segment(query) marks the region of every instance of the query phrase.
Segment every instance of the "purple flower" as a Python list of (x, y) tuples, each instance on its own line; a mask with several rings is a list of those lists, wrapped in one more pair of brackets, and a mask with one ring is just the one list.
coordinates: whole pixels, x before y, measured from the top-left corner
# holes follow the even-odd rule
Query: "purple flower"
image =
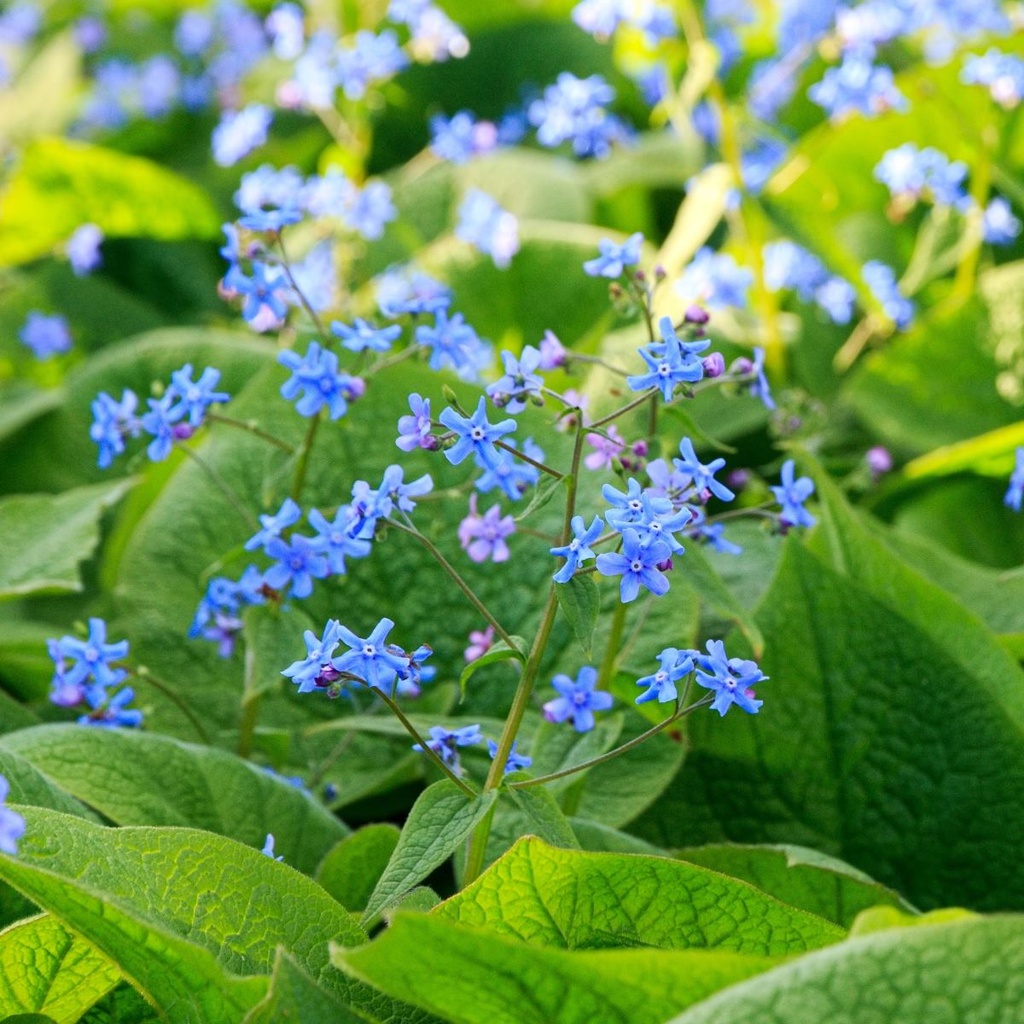
[(550, 554), (566, 559), (565, 564), (552, 576), (557, 583), (567, 583), (582, 562), (597, 557), (590, 546), (601, 534), (604, 524), (600, 516), (595, 515), (590, 527), (586, 527), (582, 516), (577, 515), (572, 518), (571, 525), (573, 536), (567, 545), (550, 548)]
[(416, 448), (432, 450), (438, 445), (431, 433), (432, 423), (429, 399), (424, 399), (416, 392), (409, 396), (411, 415), (403, 415), (398, 422), (399, 435), (395, 444), (404, 451), (409, 452)]
[(550, 330), (546, 330), (542, 339), (539, 344), (540, 359), (539, 364), (539, 369), (546, 371), (557, 369), (565, 365), (568, 357), (568, 352), (554, 333)]
[(331, 331), (342, 340), (342, 344), (348, 349), (355, 352), (370, 350), (378, 352), (386, 352), (391, 348), (392, 344), (401, 334), (401, 326), (396, 324), (380, 328), (376, 328), (363, 319), (356, 318), (352, 327), (338, 321), (331, 322)]
[(504, 270), (510, 263), (512, 258), (519, 249), (518, 220), (512, 213), (503, 209), (494, 198), (476, 188), (468, 190), (459, 208), (459, 221), (455, 230), (456, 236), (472, 245), (480, 252), (491, 257), (496, 267)]
[(12, 809), (3, 806), (9, 793), (10, 787), (7, 778), (0, 773), (0, 851), (12, 856), (17, 855), (17, 842), (24, 835), (26, 827), (24, 818)]
[(58, 315), (48, 316), (38, 311), (30, 311), (19, 333), (19, 338), (32, 352), (36, 359), (44, 360), (61, 353), (67, 352), (72, 346), (71, 334), (66, 320)]
[(469, 645), (464, 652), (464, 658), (467, 663), (477, 660), (489, 650), (494, 641), (494, 626), (488, 625), (484, 631), (470, 631), (469, 636)]
[(1008, 489), (1004, 498), (1004, 504), (1016, 512), (1020, 512), (1024, 498), (1024, 447), (1017, 447), (1015, 454), (1015, 465), (1010, 477)]
[(635, 529), (627, 528), (623, 531), (622, 553), (607, 553), (598, 555), (596, 563), (598, 572), (606, 576), (621, 575), (620, 598), (623, 603), (629, 603), (637, 597), (641, 585), (657, 596), (663, 595), (669, 588), (669, 580), (658, 568), (670, 559), (671, 549), (665, 541), (657, 540), (645, 545), (641, 541), (639, 533)]
[(65, 246), (65, 252), (74, 273), (78, 276), (84, 276), (102, 265), (102, 257), (100, 251), (100, 246), (105, 238), (102, 231), (97, 225), (89, 223), (82, 225), (73, 232)]
[(733, 704), (750, 714), (757, 713), (763, 702), (754, 698), (753, 686), (767, 679), (753, 661), (735, 658), (727, 658), (723, 642), (711, 640), (707, 642), (707, 654), (696, 653), (696, 682), (707, 689), (714, 690), (716, 694), (711, 706), (723, 716)]
[(814, 492), (814, 482), (808, 477), (794, 478), (795, 460), (789, 459), (784, 462), (780, 474), (781, 485), (770, 487), (776, 499), (782, 507), (780, 521), (785, 526), (812, 527), (817, 519), (802, 506)]
[[(516, 741), (513, 741), (510, 748), (508, 757), (503, 770), (503, 774), (507, 774), (514, 771), (529, 768), (532, 764), (532, 758), (527, 755), (523, 755), (516, 752)], [(488, 739), (487, 744), (488, 751), (492, 761), (497, 756), (498, 750), (498, 742)]]
[(475, 455), (486, 469), (495, 469), (500, 458), (494, 443), (503, 436), (516, 431), (516, 420), (507, 419), (495, 424), (490, 424), (486, 414), (486, 401), (482, 396), (472, 417), (463, 417), (450, 407), (445, 408), (439, 415), (439, 421), (459, 438), (454, 445), (443, 452), (450, 463), (458, 464), (471, 454)]
[(329, 671), (325, 675), (325, 670), (332, 669), (332, 657), (340, 642), (340, 623), (330, 618), (326, 623), (321, 640), (312, 630), (306, 630), (303, 635), (307, 651), (306, 657), (291, 664), (280, 673), (297, 685), (299, 693), (311, 692), (326, 682), (334, 681)]
[(280, 537), (283, 530), (293, 525), (298, 521), (302, 514), (300, 506), (293, 499), (287, 497), (278, 512), (272, 515), (260, 514), (259, 519), (263, 527), (244, 544), (245, 551), (252, 551), (261, 547), (265, 548), (272, 539)]
[(648, 689), (635, 699), (637, 704), (657, 700), (660, 704), (676, 700), (678, 696), (676, 683), (694, 670), (693, 658), (698, 652), (670, 647), (663, 650), (657, 657), (660, 667), (657, 672), (638, 680), (636, 685)]
[(287, 541), (279, 537), (270, 538), (265, 547), (266, 554), (276, 562), (264, 574), (264, 581), (269, 587), (281, 591), (288, 587), (287, 596), (303, 599), (311, 595), (313, 588), (313, 580), (326, 578), (330, 573), (328, 560), (310, 538), (293, 534)]
[(495, 382), (487, 386), (486, 391), (497, 406), (515, 414), (525, 410), (529, 399), (540, 396), (544, 383), (542, 378), (536, 372), (540, 365), (541, 355), (538, 349), (528, 345), (524, 347), (518, 360), (510, 351), (503, 350), (500, 355), (505, 371), (504, 375)]
[(595, 724), (594, 712), (608, 710), (614, 702), (610, 693), (595, 690), (598, 679), (597, 670), (590, 666), (582, 666), (575, 681), (563, 674), (556, 675), (552, 680), (552, 686), (560, 696), (544, 704), (543, 708), (545, 716), (549, 721), (560, 723), (572, 719), (573, 725), (577, 732), (586, 732), (592, 730)]
[(386, 642), (387, 635), (395, 624), (392, 620), (383, 617), (367, 639), (360, 638), (340, 624), (338, 630), (341, 641), (351, 649), (332, 662), (338, 671), (351, 673), (361, 678), (370, 686), (387, 689), (407, 667), (407, 659), (400, 653), (395, 653), (395, 648)]
[(616, 279), (622, 275), (626, 267), (635, 265), (639, 262), (643, 236), (642, 232), (632, 234), (622, 245), (617, 245), (608, 239), (601, 239), (598, 244), (600, 256), (583, 263), (583, 270), (590, 276), (601, 276), (611, 279)]
[(470, 496), (470, 514), (459, 523), (458, 534), (460, 546), (465, 550), (472, 561), (479, 563), (486, 561), (501, 562), (508, 560), (511, 555), (505, 539), (515, 532), (515, 521), (511, 515), (501, 516), (500, 506), (494, 505), (482, 516), (477, 513), (476, 494)]
[(625, 442), (614, 424), (608, 427), (606, 432), (607, 436), (591, 432), (585, 435), (585, 441), (595, 450), (583, 458), (585, 468), (592, 470), (608, 469), (612, 468), (615, 458), (625, 449)]
[[(457, 751), (458, 747), (477, 745), (483, 739), (479, 724), (449, 730), (439, 726), (431, 726), (426, 746), (440, 758), (442, 762), (457, 774), (461, 775), (461, 767)], [(422, 752), (424, 747), (417, 743), (412, 746), (413, 751)]]

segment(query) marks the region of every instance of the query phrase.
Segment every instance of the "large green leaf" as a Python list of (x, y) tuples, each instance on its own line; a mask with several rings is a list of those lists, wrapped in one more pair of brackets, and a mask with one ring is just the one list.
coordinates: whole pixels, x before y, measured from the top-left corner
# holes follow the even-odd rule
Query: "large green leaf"
[(79, 142), (50, 138), (31, 141), (22, 152), (20, 162), (0, 195), (0, 265), (12, 265), (45, 256), (83, 223), (95, 223), (109, 236), (135, 236), (172, 240), (186, 238), (216, 238), (221, 221), (209, 200), (195, 185), (150, 161)]
[(329, 991), (318, 985), (284, 950), (279, 949), (269, 990), (266, 997), (244, 1019), (243, 1024), (320, 1024), (361, 1024), (366, 1019), (356, 1015)]
[(433, 784), (423, 792), (412, 807), (394, 852), (369, 898), (363, 916), (364, 922), (369, 922), (397, 901), (450, 857), (491, 809), (497, 796), (495, 790), (470, 798), (450, 780), (444, 779)]
[(518, 843), (473, 884), (440, 906), (435, 915), (537, 944), (569, 949), (598, 949), (639, 946), (672, 949), (716, 949), (761, 956), (785, 955), (817, 948), (843, 938), (846, 931), (808, 912), (787, 905), (740, 880), (668, 858), (586, 853), (552, 847), (529, 837)]
[(29, 495), (9, 497), (0, 501), (0, 534), (5, 539), (0, 551), (0, 600), (35, 594), (81, 591), (80, 565), (93, 554), (100, 540), (100, 520), (104, 512), (118, 502), (131, 485), (127, 480), (116, 483), (79, 488), (57, 495)]
[(317, 868), (315, 878), (339, 903), (354, 912), (362, 911), (386, 867), (399, 840), (399, 828), (389, 824), (371, 824), (360, 829), (338, 843), (327, 854)]
[(53, 782), (118, 825), (148, 825), (187, 826), (225, 835), (246, 845), (261, 848), (268, 832), (275, 835), (275, 853), (296, 869), (311, 874), (325, 853), (348, 833), (347, 828), (308, 793), (225, 751), (184, 743), (165, 736), (124, 730), (91, 729), (73, 725), (46, 725), (0, 737), (0, 757), (6, 751), (24, 759)]
[(818, 474), (818, 486), (824, 500), (816, 544), (842, 572), (829, 567), (791, 537), (779, 573), (757, 616), (766, 639), (764, 707), (758, 716), (738, 716), (736, 709), (723, 721), (710, 712), (690, 718), (693, 747), (677, 789), (637, 827), (641, 835), (665, 845), (719, 841), (799, 843), (837, 855), (926, 908), (954, 903), (989, 909), (1024, 907), (1024, 871), (1014, 851), (1024, 839), (1024, 821), (1015, 810), (1024, 799), (1024, 676), (990, 633), (956, 601), (901, 563), (855, 520), (833, 485)]
[(376, 998), (358, 986), (342, 982), (328, 965), (327, 944), (332, 937), (358, 943), (362, 934), (342, 907), (311, 880), (255, 850), (210, 833), (178, 828), (106, 828), (50, 811), (24, 807), (27, 828), (17, 857), (0, 856), (0, 876), (93, 944), (176, 1022), (236, 1021), (266, 993), (269, 976), (278, 945), (289, 951), (311, 976), (345, 1000), (367, 1002)]
[(807, 848), (790, 846), (757, 846), (734, 844), (722, 844), (686, 848), (675, 853), (680, 859), (744, 880), (790, 905), (799, 907), (848, 929), (862, 910), (878, 905), (906, 908), (905, 904), (897, 894), (844, 862)]
[(720, 989), (763, 971), (776, 961), (724, 951), (636, 949), (578, 952), (529, 944), (485, 928), (470, 927), (434, 916), (399, 912), (377, 941), (358, 949), (334, 949), (334, 964), (394, 996), (423, 1008), (454, 1024), (631, 1024), (661, 1024), (668, 1016)]
[(94, 1003), (117, 985), (121, 978), (120, 971), (87, 941), (71, 932), (58, 920), (48, 915), (41, 915), (18, 923), (0, 932), (0, 1017), (21, 1013), (45, 1013), (61, 1024), (74, 1024)]
[(1014, 1024), (1024, 1002), (1024, 921), (1020, 917), (973, 918), (911, 929), (888, 930), (819, 951), (728, 989), (673, 1019), (672, 1024), (816, 1024), (882, 1024), (942, 1021), (946, 1024)]

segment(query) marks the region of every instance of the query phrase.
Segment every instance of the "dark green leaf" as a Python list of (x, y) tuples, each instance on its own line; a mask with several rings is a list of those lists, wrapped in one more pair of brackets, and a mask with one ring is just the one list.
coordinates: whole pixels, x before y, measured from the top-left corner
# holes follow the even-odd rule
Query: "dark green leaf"
[(394, 852), (399, 839), (399, 828), (389, 824), (373, 824), (365, 826), (339, 842), (327, 854), (316, 870), (315, 878), (335, 899), (349, 910), (355, 912), (362, 911)]
[(521, 637), (513, 636), (512, 638), (516, 643), (516, 648), (511, 648), (502, 640), (498, 640), (489, 647), (486, 652), (466, 665), (460, 676), (460, 693), (465, 697), (467, 683), (478, 670), (489, 665), (511, 660), (515, 660), (521, 663), (525, 662), (525, 656), (524, 652), (528, 650), (528, 645)]
[(600, 595), (597, 585), (590, 574), (572, 576), (567, 583), (557, 585), (556, 590), (559, 606), (571, 625), (587, 659), (592, 657), (593, 638), (600, 606)]

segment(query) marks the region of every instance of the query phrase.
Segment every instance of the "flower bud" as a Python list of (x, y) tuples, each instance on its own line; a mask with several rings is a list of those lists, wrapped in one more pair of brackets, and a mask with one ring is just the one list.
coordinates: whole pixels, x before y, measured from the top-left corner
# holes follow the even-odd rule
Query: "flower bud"
[(709, 378), (716, 378), (722, 375), (725, 371), (725, 363), (724, 356), (719, 352), (713, 352), (704, 358), (702, 362), (705, 376)]

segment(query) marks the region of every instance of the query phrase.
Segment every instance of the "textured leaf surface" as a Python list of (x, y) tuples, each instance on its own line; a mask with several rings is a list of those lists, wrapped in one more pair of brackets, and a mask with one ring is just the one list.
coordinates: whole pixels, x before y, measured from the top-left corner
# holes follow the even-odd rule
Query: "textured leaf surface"
[(279, 950), (267, 996), (244, 1019), (243, 1024), (343, 1024), (359, 1024), (366, 1019), (357, 1016), (330, 992), (320, 986), (283, 950)]
[(150, 825), (183, 826), (208, 830), (260, 850), (268, 832), (275, 835), (275, 853), (297, 869), (310, 874), (330, 847), (348, 834), (348, 828), (309, 794), (224, 751), (185, 743), (160, 735), (122, 730), (91, 729), (73, 725), (46, 725), (0, 738), (0, 748), (23, 758), (65, 791), (119, 825)]
[(671, 1014), (721, 988), (766, 969), (774, 961), (722, 951), (615, 950), (585, 953), (531, 945), (486, 929), (470, 927), (430, 915), (399, 914), (378, 940), (359, 949), (334, 950), (335, 964), (402, 1000), (418, 1005), (455, 1024), (625, 1024), (660, 1024)]
[(884, 932), (851, 941), (808, 955), (721, 993), (675, 1018), (670, 1024), (821, 1024), (891, 1024), (896, 1021), (953, 1024), (1016, 1024), (1024, 1001), (1024, 918), (994, 917)]
[(0, 265), (11, 265), (44, 256), (83, 223), (95, 223), (108, 236), (148, 237), (169, 240), (187, 238), (216, 238), (221, 222), (209, 200), (195, 185), (148, 160), (77, 142), (52, 138), (35, 140), (25, 147), (18, 165), (0, 197), (3, 224), (0, 228)]
[(572, 627), (586, 657), (590, 659), (595, 628), (600, 606), (600, 597), (597, 585), (590, 575), (571, 577), (567, 583), (559, 585), (556, 590), (559, 606)]
[(896, 893), (843, 862), (807, 848), (788, 846), (751, 846), (724, 844), (682, 849), (675, 853), (678, 858), (748, 882), (788, 904), (804, 909), (848, 929), (861, 911), (879, 904), (906, 909), (906, 904)]
[(524, 839), (468, 888), (444, 903), (435, 913), (450, 920), (489, 929), (533, 943), (571, 949), (638, 946), (679, 949), (720, 949), (762, 956), (800, 953), (841, 939), (846, 932), (816, 916), (787, 905), (741, 881), (699, 867), (663, 858), (608, 854), (593, 854), (550, 847), (534, 839)]
[(329, 851), (317, 869), (315, 879), (340, 903), (352, 912), (362, 911), (395, 850), (400, 834), (396, 826), (388, 824), (371, 824), (363, 827), (341, 841)]
[(497, 796), (495, 790), (470, 799), (452, 781), (445, 779), (431, 785), (421, 794), (411, 809), (394, 852), (367, 903), (363, 919), (368, 922), (386, 909), (448, 859), (468, 836), (477, 823), (489, 812)]
[(0, 500), (0, 536), (4, 537), (0, 550), (0, 600), (34, 594), (82, 591), (79, 567), (95, 550), (100, 538), (99, 522), (103, 512), (118, 502), (131, 485), (126, 482), (74, 489), (59, 495), (18, 495)]
[(153, 828), (105, 828), (47, 810), (24, 808), (27, 827), (17, 858), (0, 857), (0, 875), (96, 946), (175, 1021), (235, 1021), (266, 992), (266, 979), (248, 975), (270, 975), (277, 945), (287, 948), (314, 978), (334, 988), (340, 998), (374, 998), (339, 980), (327, 964), (327, 942), (334, 937), (358, 943), (362, 934), (342, 908), (317, 885), (294, 870), (232, 840), (191, 829)]
[(0, 1018), (19, 1013), (41, 1012), (62, 1024), (75, 1024), (90, 1006), (118, 984), (121, 976), (117, 968), (85, 940), (75, 935), (56, 919), (48, 915), (41, 915), (11, 926), (0, 933)]

